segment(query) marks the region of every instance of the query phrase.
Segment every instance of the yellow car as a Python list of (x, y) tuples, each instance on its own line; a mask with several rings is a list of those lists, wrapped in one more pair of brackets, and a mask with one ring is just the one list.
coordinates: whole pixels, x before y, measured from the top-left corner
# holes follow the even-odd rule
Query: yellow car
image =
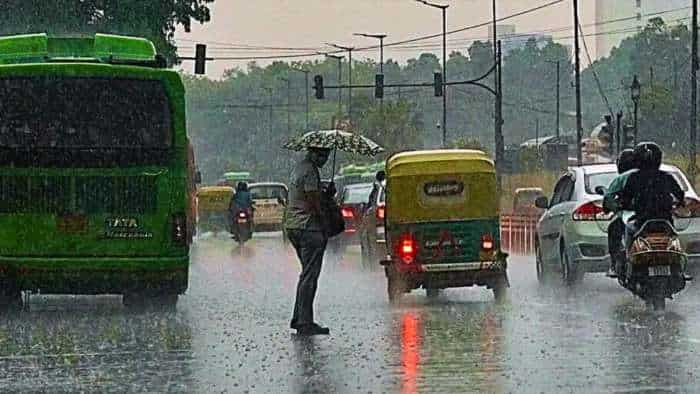
[(278, 231), (282, 230), (283, 218), (288, 196), (288, 190), (286, 184), (268, 182), (270, 183), (254, 183), (248, 186), (254, 205), (255, 231)]

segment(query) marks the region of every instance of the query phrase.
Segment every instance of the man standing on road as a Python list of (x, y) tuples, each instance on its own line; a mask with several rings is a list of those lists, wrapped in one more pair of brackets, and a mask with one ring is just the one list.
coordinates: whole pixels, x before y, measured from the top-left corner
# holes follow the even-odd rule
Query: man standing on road
[(293, 315), (290, 326), (301, 335), (329, 335), (329, 329), (321, 326), (313, 321), (313, 305), (327, 240), (322, 224), (321, 213), (321, 198), (322, 190), (319, 170), (328, 161), (330, 149), (320, 148), (309, 148), (305, 158), (297, 164), (292, 173), (289, 190), (289, 200), (285, 217), (284, 224), (289, 239), (296, 251), (302, 267), (297, 287), (296, 298)]

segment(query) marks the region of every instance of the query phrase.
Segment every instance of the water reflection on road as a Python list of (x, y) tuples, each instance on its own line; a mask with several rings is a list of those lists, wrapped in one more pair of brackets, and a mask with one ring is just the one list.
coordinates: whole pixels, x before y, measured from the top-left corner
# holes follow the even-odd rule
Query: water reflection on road
[(189, 293), (181, 299), (176, 312), (130, 312), (122, 309), (117, 297), (33, 297), (29, 310), (0, 316), (0, 387), (8, 391), (37, 391), (51, 386), (55, 391), (240, 392), (403, 392), (480, 392), (497, 393), (524, 392), (695, 391), (700, 365), (700, 291), (691, 289), (669, 303), (669, 310), (662, 314), (648, 312), (644, 305), (604, 276), (589, 276), (579, 289), (538, 286), (530, 258), (513, 258), (510, 265), (511, 287), (509, 301), (496, 305), (490, 291), (478, 288), (447, 290), (435, 300), (428, 300), (421, 290), (407, 296), (401, 305), (392, 307), (387, 303), (383, 273), (361, 271), (358, 250), (352, 250), (339, 262), (330, 258), (321, 279), (317, 305), (317, 318), (333, 330), (330, 337), (303, 338), (293, 335), (287, 327), (299, 268), (293, 251), (282, 244), (278, 233), (256, 237), (251, 243), (239, 248), (228, 239), (204, 236), (194, 247)]

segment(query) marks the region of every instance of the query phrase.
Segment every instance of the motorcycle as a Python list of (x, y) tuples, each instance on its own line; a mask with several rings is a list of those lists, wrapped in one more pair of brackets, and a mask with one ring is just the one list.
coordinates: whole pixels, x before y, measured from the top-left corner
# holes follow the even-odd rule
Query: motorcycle
[(241, 245), (242, 245), (246, 242), (252, 238), (253, 230), (253, 220), (252, 209), (242, 209), (236, 211), (233, 218), (233, 222), (231, 227), (231, 231), (234, 239)]
[[(686, 284), (691, 278), (686, 275), (687, 255), (678, 237), (678, 228), (670, 220), (650, 220), (640, 224), (637, 230), (634, 226), (634, 216), (632, 212), (624, 211), (622, 217), (623, 223), (633, 235), (625, 241), (624, 261), (618, 262), (615, 270), (619, 284), (641, 298), (650, 307), (658, 311), (665, 309), (666, 299), (670, 299), (685, 288)], [(682, 222), (684, 215), (678, 215), (678, 208), (673, 217)]]

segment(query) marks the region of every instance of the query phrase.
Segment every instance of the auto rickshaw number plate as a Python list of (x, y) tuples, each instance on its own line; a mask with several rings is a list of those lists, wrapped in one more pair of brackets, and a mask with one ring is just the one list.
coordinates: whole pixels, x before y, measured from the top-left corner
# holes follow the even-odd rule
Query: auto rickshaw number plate
[(669, 276), (671, 275), (671, 271), (670, 266), (666, 265), (664, 266), (652, 266), (648, 267), (649, 271), (649, 276)]

